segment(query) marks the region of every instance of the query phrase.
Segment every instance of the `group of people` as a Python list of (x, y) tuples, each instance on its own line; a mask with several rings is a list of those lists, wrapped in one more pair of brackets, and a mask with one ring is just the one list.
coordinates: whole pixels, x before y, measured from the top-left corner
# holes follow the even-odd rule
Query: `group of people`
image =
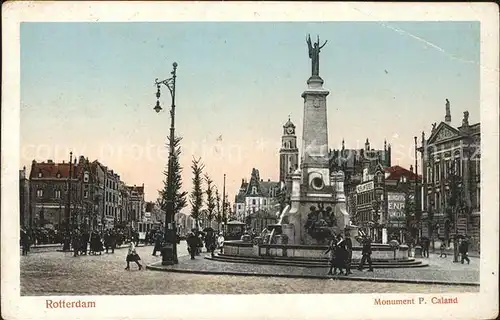
[[(352, 241), (350, 237), (349, 231), (346, 230), (343, 237), (342, 234), (334, 235), (331, 237), (328, 248), (323, 254), (329, 254), (330, 267), (328, 275), (336, 275), (338, 270), (340, 275), (347, 275), (352, 274), (351, 270), (352, 256)], [(371, 256), (372, 252), (371, 247), (371, 239), (363, 233), (355, 239), (362, 244), (362, 257), (357, 269), (361, 271), (364, 267), (365, 263), (368, 263), (368, 271), (372, 272), (373, 270)]]
[(210, 252), (212, 257), (214, 257), (216, 248), (222, 250), (224, 242), (224, 237), (222, 231), (217, 235), (216, 231), (212, 229), (209, 229), (204, 232), (198, 231), (194, 229), (187, 234), (186, 240), (188, 247), (188, 251), (190, 255), (192, 260), (194, 260), (196, 255), (199, 255), (204, 245), (207, 252)]

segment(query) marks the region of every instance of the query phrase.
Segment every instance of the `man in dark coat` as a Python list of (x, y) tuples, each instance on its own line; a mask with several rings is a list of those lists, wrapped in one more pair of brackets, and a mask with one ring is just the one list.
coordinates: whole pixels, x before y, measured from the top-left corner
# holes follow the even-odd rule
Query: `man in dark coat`
[(365, 262), (368, 262), (369, 267), (368, 271), (373, 272), (371, 256), (372, 252), (371, 245), (371, 239), (367, 236), (363, 236), (362, 239), (362, 258), (358, 267), (359, 272), (363, 269)]
[(28, 232), (23, 229), (21, 229), (21, 239), (22, 251), (22, 255), (27, 255), (29, 251), (30, 241), (30, 240)]
[(163, 237), (161, 232), (157, 232), (155, 235), (154, 243), (154, 247), (152, 255), (155, 256), (157, 251), (161, 251), (162, 244), (163, 240)]
[(349, 231), (346, 230), (345, 233), (345, 247), (347, 252), (346, 255), (346, 264), (345, 262), (346, 268), (346, 275), (352, 274), (351, 270), (352, 254), (352, 240), (351, 240)]
[(466, 238), (462, 240), (459, 246), (459, 252), (461, 255), (461, 264), (464, 264), (464, 260), (466, 260), (468, 264), (470, 264), (470, 260), (468, 256), (468, 253), (469, 243), (467, 238)]
[(81, 249), (80, 244), (80, 235), (78, 231), (78, 230), (75, 229), (72, 236), (72, 248), (74, 253), (74, 257), (78, 256)]
[(188, 250), (190, 254), (192, 260), (194, 260), (198, 247), (199, 240), (197, 236), (192, 232), (191, 231), (186, 239), (186, 241), (188, 246)]

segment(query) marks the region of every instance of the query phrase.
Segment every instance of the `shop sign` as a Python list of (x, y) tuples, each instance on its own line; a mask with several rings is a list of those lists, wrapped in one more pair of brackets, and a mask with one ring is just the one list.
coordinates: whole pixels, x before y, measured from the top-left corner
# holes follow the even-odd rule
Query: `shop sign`
[(375, 189), (374, 188), (374, 182), (372, 181), (365, 183), (357, 186), (356, 188), (356, 192), (359, 193), (361, 193)]
[(388, 193), (387, 195), (387, 199), (388, 203), (387, 210), (389, 217), (389, 219), (400, 219), (405, 217), (405, 211), (404, 213), (405, 205), (405, 198), (404, 194), (400, 193)]

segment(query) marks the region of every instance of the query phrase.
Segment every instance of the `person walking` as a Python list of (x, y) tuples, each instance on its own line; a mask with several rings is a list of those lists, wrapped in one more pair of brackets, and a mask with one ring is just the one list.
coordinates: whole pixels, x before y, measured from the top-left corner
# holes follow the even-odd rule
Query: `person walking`
[(158, 232), (155, 234), (154, 247), (152, 254), (154, 256), (156, 256), (156, 252), (161, 250), (163, 238), (161, 232)]
[(77, 229), (76, 228), (73, 232), (72, 237), (71, 244), (73, 251), (74, 257), (78, 256), (79, 255), (80, 247), (80, 237), (79, 233)]
[(351, 270), (352, 256), (352, 241), (350, 237), (350, 234), (348, 230), (346, 230), (345, 233), (345, 239), (346, 259), (345, 265), (346, 269), (346, 275), (352, 274)]
[(214, 252), (216, 248), (216, 241), (215, 234), (213, 230), (209, 230), (206, 235), (205, 238), (205, 244), (207, 249), (208, 250), (206, 251), (211, 253), (211, 257), (214, 257)]
[[(337, 243), (334, 235), (333, 235), (330, 240), (328, 248), (324, 253), (324, 254), (328, 254), (329, 252), (329, 256), (330, 268), (327, 274), (330, 275), (336, 275), (337, 273), (337, 264), (336, 266), (337, 260), (336, 255), (337, 247)], [(332, 272), (333, 269), (333, 274)]]
[(188, 247), (188, 251), (191, 257), (191, 260), (194, 260), (198, 247), (198, 242), (199, 242), (198, 238), (193, 232), (189, 232), (188, 236), (187, 236), (186, 240)]
[(461, 264), (464, 264), (464, 260), (466, 260), (468, 265), (469, 263), (470, 265), (470, 260), (468, 256), (468, 248), (469, 246), (468, 239), (466, 238), (462, 240), (461, 241), (459, 245), (459, 252), (461, 255)]
[(365, 262), (368, 262), (369, 267), (368, 271), (373, 272), (371, 256), (372, 252), (371, 245), (371, 239), (367, 236), (366, 235), (362, 237), (362, 258), (359, 265), (357, 269), (360, 271), (363, 269)]
[(27, 231), (23, 229), (21, 229), (21, 239), (22, 251), (22, 255), (28, 255), (30, 242), (30, 239)]
[(337, 244), (336, 261), (336, 265), (338, 269), (339, 267), (339, 274), (342, 275), (344, 274), (343, 269), (347, 268), (346, 267), (347, 251), (345, 246), (345, 242), (341, 234), (338, 234), (336, 238)]
[(220, 248), (220, 254), (224, 253), (223, 252), (223, 248), (225, 239), (224, 240), (223, 232), (220, 232), (218, 237), (217, 240), (217, 246), (219, 250)]
[(446, 258), (447, 256), (446, 251), (445, 253), (446, 247), (444, 241), (441, 241), (440, 250), (440, 256), (438, 257), (442, 258), (442, 257)]
[(142, 269), (142, 266), (139, 261), (141, 260), (140, 256), (137, 254), (136, 250), (136, 246), (135, 246), (133, 241), (131, 241), (128, 249), (128, 253), (126, 259), (127, 265), (125, 269), (126, 270), (130, 270), (130, 262), (135, 262), (140, 270)]

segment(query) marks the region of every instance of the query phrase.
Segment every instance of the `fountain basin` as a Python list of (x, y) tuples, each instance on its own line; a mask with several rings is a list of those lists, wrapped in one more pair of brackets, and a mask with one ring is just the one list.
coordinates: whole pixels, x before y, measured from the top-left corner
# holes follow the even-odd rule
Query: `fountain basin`
[[(328, 245), (306, 245), (284, 244), (255, 244), (236, 240), (234, 241), (228, 241), (224, 242), (223, 255), (227, 256), (250, 257), (285, 257), (303, 259), (303, 258), (314, 259), (323, 259), (327, 256), (323, 253), (328, 249)], [(395, 250), (389, 244), (372, 244), (372, 260), (403, 260), (408, 259), (408, 247), (403, 245)], [(353, 260), (361, 259), (362, 246), (353, 246), (352, 255)]]

